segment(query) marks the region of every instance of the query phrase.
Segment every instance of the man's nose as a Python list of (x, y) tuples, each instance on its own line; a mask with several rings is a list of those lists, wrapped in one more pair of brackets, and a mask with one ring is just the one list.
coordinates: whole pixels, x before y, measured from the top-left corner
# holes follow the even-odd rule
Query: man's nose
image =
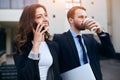
[(87, 18), (85, 17), (82, 19), (85, 20)]

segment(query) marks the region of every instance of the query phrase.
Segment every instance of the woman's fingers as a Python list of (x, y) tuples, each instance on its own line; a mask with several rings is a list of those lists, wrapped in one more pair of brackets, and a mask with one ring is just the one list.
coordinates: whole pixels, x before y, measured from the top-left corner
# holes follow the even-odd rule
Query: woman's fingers
[(32, 26), (32, 30), (34, 34), (35, 32), (35, 30)]
[(41, 21), (40, 24), (39, 22), (36, 28), (36, 31), (33, 27), (32, 29), (34, 34), (39, 34), (43, 35), (48, 29), (50, 27), (47, 27), (44, 23), (43, 25)]
[(42, 21), (38, 23), (36, 30), (38, 32), (42, 24)]
[(45, 28), (42, 32), (41, 30), (41, 34), (44, 34), (49, 28), (50, 27), (45, 27)]
[(45, 26), (45, 24), (42, 24), (39, 29), (38, 32), (41, 32), (42, 30)]

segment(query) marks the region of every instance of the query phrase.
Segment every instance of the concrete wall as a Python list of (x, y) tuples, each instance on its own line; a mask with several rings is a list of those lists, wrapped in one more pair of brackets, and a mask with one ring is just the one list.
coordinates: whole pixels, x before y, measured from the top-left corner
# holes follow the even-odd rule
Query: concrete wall
[(112, 31), (111, 29), (112, 33), (112, 40), (117, 53), (120, 53), (120, 34), (119, 36), (120, 28), (120, 3), (119, 5), (120, 1), (120, 0), (111, 0), (112, 6), (111, 4), (112, 7), (111, 8), (112, 14), (111, 12), (112, 17), (111, 15), (112, 19), (111, 17), (112, 21)]
[(88, 16), (88, 17), (92, 18), (93, 16), (95, 20), (98, 21), (102, 28), (106, 31), (107, 31), (107, 8), (106, 3), (107, 5), (106, 0), (81, 0), (83, 1), (82, 5), (86, 7)]
[[(65, 11), (65, 0), (55, 0), (55, 3), (53, 3), (53, 0), (39, 0), (39, 3), (44, 5), (47, 9), (49, 18), (50, 26), (50, 30), (49, 30), (51, 34), (58, 33), (62, 33), (64, 31), (65, 27), (65, 16), (66, 18)], [(55, 14), (55, 18), (53, 17)]]
[(16, 21), (14, 22), (19, 21), (20, 16), (22, 12), (22, 9), (12, 9), (14, 10), (10, 9), (0, 9), (0, 21), (11, 21), (9, 22), (14, 21)]
[[(118, 33), (119, 33), (120, 27), (119, 28), (120, 24), (120, 15), (119, 17), (120, 12), (119, 7), (120, 9), (120, 4), (119, 6), (120, 0), (81, 0), (83, 1), (83, 5), (86, 7), (88, 15), (88, 17), (94, 17), (94, 19), (98, 21), (101, 25), (103, 29), (111, 34), (111, 36), (116, 52), (120, 53), (120, 37)], [(53, 35), (55, 33), (61, 33), (68, 30), (70, 28), (66, 18), (66, 14), (65, 10), (66, 12), (65, 5), (66, 7), (65, 0), (55, 0), (55, 4), (53, 1), (54, 0), (39, 0), (39, 3), (44, 5), (47, 8), (49, 20), (50, 22), (50, 28), (49, 32)], [(12, 22), (16, 21), (15, 22), (19, 21), (19, 18), (22, 12), (22, 10), (20, 9), (11, 9), (13, 10), (7, 9), (0, 9), (0, 21), (5, 22), (14, 21)], [(56, 15), (55, 16), (55, 17), (52, 16)]]
[[(45, 0), (47, 1), (43, 0), (40, 0), (39, 3), (45, 5), (47, 9), (50, 22), (50, 33), (54, 34), (55, 33), (61, 33), (68, 30), (70, 28), (66, 18), (65, 6), (66, 6), (65, 0), (55, 0), (55, 3), (53, 3), (53, 0)], [(97, 0), (94, 0), (94, 4), (91, 4), (93, 0), (83, 0), (83, 4), (86, 8), (87, 9), (88, 17), (90, 17), (90, 18), (94, 16), (94, 19), (98, 21), (101, 25), (104, 30), (107, 31), (107, 13), (106, 0), (99, 0), (101, 1)], [(54, 13), (56, 17), (54, 19), (53, 17)], [(89, 33), (89, 31), (84, 31), (87, 33)]]

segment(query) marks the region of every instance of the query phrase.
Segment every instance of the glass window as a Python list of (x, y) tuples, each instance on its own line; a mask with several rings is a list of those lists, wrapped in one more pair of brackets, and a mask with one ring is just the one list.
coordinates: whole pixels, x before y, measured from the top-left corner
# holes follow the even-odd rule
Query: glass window
[(80, 0), (66, 0), (66, 13), (71, 7), (76, 6), (80, 6)]
[(10, 0), (0, 0), (0, 9), (3, 9), (10, 8)]
[(0, 0), (0, 9), (20, 9), (24, 8), (24, 6), (33, 4), (38, 3), (38, 0)]
[(12, 9), (16, 9), (17, 7), (17, 9), (25, 7), (24, 6), (24, 0), (11, 0), (11, 7)]
[(38, 0), (24, 0), (25, 4), (26, 5), (24, 6), (33, 4), (38, 3)]

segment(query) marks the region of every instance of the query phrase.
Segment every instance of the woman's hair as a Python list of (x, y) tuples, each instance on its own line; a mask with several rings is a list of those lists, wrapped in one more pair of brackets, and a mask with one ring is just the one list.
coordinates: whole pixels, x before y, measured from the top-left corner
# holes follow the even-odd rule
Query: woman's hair
[[(33, 30), (32, 30), (35, 18), (36, 9), (40, 7), (44, 9), (47, 14), (46, 8), (42, 5), (38, 4), (33, 4), (29, 6), (27, 6), (25, 7), (20, 18), (18, 26), (18, 30), (15, 38), (15, 50), (21, 52), (21, 48), (24, 44), (25, 46), (25, 42), (26, 43), (33, 40)], [(45, 34), (45, 38), (47, 39), (51, 36), (50, 35), (47, 31)]]

